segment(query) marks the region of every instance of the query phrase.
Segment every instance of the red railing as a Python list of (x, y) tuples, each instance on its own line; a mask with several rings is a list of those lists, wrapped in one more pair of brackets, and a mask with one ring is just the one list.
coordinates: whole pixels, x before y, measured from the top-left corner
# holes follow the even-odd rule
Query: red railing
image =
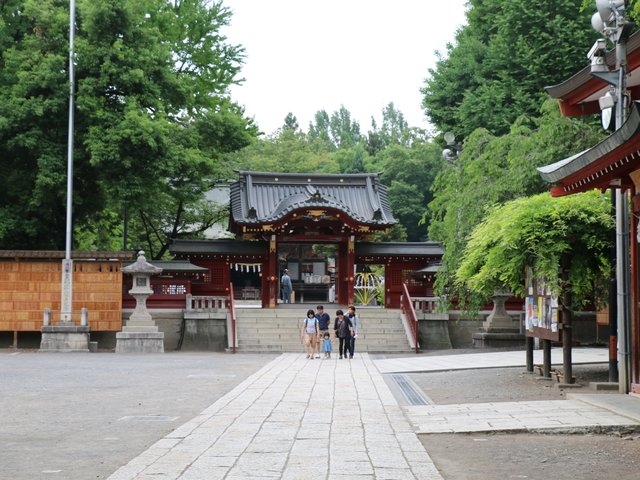
[(418, 330), (418, 320), (413, 303), (406, 284), (403, 284), (403, 292), (401, 296), (401, 305), (402, 311), (406, 318), (414, 338), (415, 346), (416, 353), (419, 353)]
[(232, 348), (232, 353), (236, 353), (236, 320), (235, 311), (234, 296), (234, 292), (233, 283), (230, 283), (229, 296), (229, 308), (231, 320), (231, 326)]

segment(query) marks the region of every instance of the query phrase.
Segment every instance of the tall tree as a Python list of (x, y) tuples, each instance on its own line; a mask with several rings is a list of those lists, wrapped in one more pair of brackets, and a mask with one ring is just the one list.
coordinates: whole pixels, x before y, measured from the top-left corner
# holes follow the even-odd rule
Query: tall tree
[[(74, 219), (81, 239), (100, 238), (90, 234), (114, 215), (148, 215), (149, 211), (164, 211), (172, 228), (152, 226), (164, 238), (154, 251), (163, 252), (171, 236), (189, 228), (185, 212), (200, 202), (203, 193), (224, 169), (220, 161), (221, 155), (248, 144), (256, 133), (255, 127), (227, 97), (227, 87), (236, 80), (243, 57), (242, 48), (228, 44), (219, 31), (230, 20), (230, 12), (221, 3), (202, 0), (128, 0), (100, 1), (79, 0), (77, 12), (76, 68), (77, 90), (74, 165)], [(0, 193), (0, 241), (7, 247), (60, 248), (64, 241), (64, 202), (66, 154), (66, 66), (69, 5), (52, 0), (14, 0), (0, 4), (1, 32), (0, 79), (0, 157), (11, 160), (2, 167), (20, 179), (11, 190)], [(142, 229), (139, 236), (149, 238)]]
[(334, 157), (333, 146), (329, 147), (322, 139), (314, 139), (303, 133), (283, 128), (278, 134), (270, 138), (260, 139), (246, 148), (227, 156), (227, 163), (230, 167), (247, 170), (278, 172), (340, 173), (340, 166)]
[(285, 118), (284, 123), (282, 128), (294, 131), (294, 132), (299, 131), (300, 128), (298, 122), (297, 118), (290, 111)]
[(359, 123), (351, 119), (351, 113), (342, 105), (339, 110), (334, 112), (331, 116), (329, 125), (331, 137), (334, 144), (339, 148), (346, 148), (353, 147), (360, 142), (361, 137)]
[(452, 274), (457, 270), (462, 253), (472, 231), (495, 205), (518, 198), (544, 192), (549, 188), (537, 175), (536, 167), (549, 164), (592, 146), (603, 137), (602, 130), (580, 120), (561, 117), (555, 102), (547, 101), (543, 108), (543, 115), (537, 119), (522, 118), (513, 124), (510, 133), (496, 137), (486, 130), (480, 128), (467, 138), (461, 155), (451, 163), (446, 162), (433, 183), (433, 201), (428, 205), (429, 238), (443, 242), (445, 249), (445, 272), (437, 278), (440, 288), (452, 287)]
[(394, 215), (402, 225), (406, 233), (406, 241), (421, 241), (426, 239), (428, 226), (421, 221), (426, 213), (427, 206), (432, 200), (431, 186), (437, 174), (442, 167), (441, 154), (441, 149), (437, 144), (430, 142), (415, 142), (410, 146), (396, 145), (390, 145), (378, 154), (374, 160), (373, 168), (382, 172), (381, 181), (388, 186), (389, 200)]
[(314, 116), (314, 121), (310, 122), (308, 132), (309, 137), (313, 141), (318, 141), (332, 147), (332, 150), (336, 148), (331, 138), (330, 129), (330, 118), (328, 114), (325, 110), (318, 110)]
[(543, 88), (566, 79), (585, 64), (585, 54), (597, 36), (590, 26), (591, 11), (580, 10), (582, 0), (561, 0), (550, 2), (539, 0), (470, 0), (467, 14), (468, 24), (459, 30), (454, 44), (448, 45), (446, 54), (440, 54), (435, 69), (431, 69), (423, 90), (423, 106), (428, 116), (440, 131), (453, 131), (458, 137), (467, 137), (477, 128), (485, 128), (494, 134), (505, 134), (517, 117), (524, 114), (534, 116), (545, 96)]

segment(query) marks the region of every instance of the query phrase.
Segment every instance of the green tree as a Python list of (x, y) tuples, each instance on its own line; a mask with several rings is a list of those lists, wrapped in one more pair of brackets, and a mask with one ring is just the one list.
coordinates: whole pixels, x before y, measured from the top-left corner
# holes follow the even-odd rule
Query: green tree
[(314, 121), (310, 122), (308, 131), (308, 135), (311, 140), (314, 141), (320, 142), (335, 150), (336, 147), (331, 138), (330, 129), (330, 118), (328, 114), (325, 110), (318, 110), (314, 116)]
[(359, 123), (351, 119), (351, 113), (342, 105), (339, 110), (334, 112), (330, 118), (329, 129), (332, 141), (337, 148), (348, 148), (353, 147), (360, 142), (361, 137)]
[(511, 124), (522, 114), (534, 116), (545, 96), (544, 87), (563, 81), (585, 65), (585, 54), (597, 36), (590, 26), (591, 11), (581, 11), (582, 0), (561, 0), (550, 2), (539, 0), (470, 0), (467, 14), (468, 24), (457, 31), (455, 43), (448, 45), (446, 54), (440, 54), (435, 68), (430, 70), (423, 90), (423, 107), (434, 125), (441, 131), (451, 131), (461, 138), (468, 137), (476, 128), (485, 128), (494, 134), (508, 133)]
[(340, 167), (334, 156), (333, 149), (322, 139), (314, 139), (303, 133), (284, 128), (275, 136), (265, 139), (260, 139), (251, 145), (234, 154), (228, 155), (228, 165), (238, 169), (260, 171), (279, 172), (340, 173)]
[(297, 118), (290, 112), (289, 112), (285, 118), (284, 123), (282, 128), (291, 130), (295, 132), (300, 130), (298, 129), (300, 129)]
[(381, 181), (388, 186), (389, 202), (394, 215), (402, 225), (409, 241), (417, 241), (426, 240), (427, 226), (421, 221), (426, 213), (427, 206), (432, 200), (431, 186), (437, 174), (442, 167), (441, 148), (433, 142), (426, 143), (418, 142), (409, 147), (396, 144), (388, 146), (376, 156), (373, 168), (382, 172)]
[[(496, 289), (509, 288), (516, 296), (525, 297), (525, 273), (527, 267), (531, 268), (536, 278), (544, 277), (547, 284), (555, 291), (569, 291), (572, 304), (565, 306), (571, 309), (601, 302), (607, 295), (609, 272), (610, 231), (613, 227), (609, 196), (593, 191), (554, 199), (547, 193), (514, 200), (492, 209), (482, 222), (474, 229), (464, 250), (462, 261), (455, 274), (459, 292), (466, 291), (471, 304), (481, 304), (487, 301)], [(561, 276), (562, 269), (568, 269), (568, 277)]]
[[(164, 252), (168, 241), (182, 229), (189, 230), (186, 212), (198, 209), (204, 192), (225, 170), (220, 156), (250, 143), (257, 131), (241, 110), (227, 98), (227, 87), (236, 80), (243, 58), (242, 48), (228, 44), (218, 30), (229, 22), (230, 12), (221, 3), (202, 0), (129, 0), (99, 1), (79, 0), (77, 9), (76, 72), (77, 83), (74, 164), (74, 222), (83, 242), (114, 243), (110, 239), (90, 233), (112, 222), (115, 211), (132, 219), (130, 235), (138, 242), (149, 238), (144, 229), (137, 229), (143, 214), (149, 219), (151, 210), (173, 220), (152, 227), (162, 234), (165, 243), (146, 247), (149, 251)], [(10, 159), (1, 167), (19, 179), (10, 190), (0, 193), (0, 239), (6, 247), (59, 248), (63, 243), (66, 176), (67, 58), (68, 5), (54, 0), (16, 0), (1, 3), (0, 104), (0, 157)]]
[(462, 253), (472, 231), (494, 206), (514, 199), (541, 193), (549, 189), (539, 176), (536, 167), (550, 164), (590, 147), (597, 143), (604, 135), (600, 129), (582, 121), (561, 116), (555, 103), (549, 100), (544, 104), (541, 117), (536, 119), (521, 118), (513, 124), (509, 133), (501, 136), (495, 136), (483, 129), (476, 130), (464, 143), (464, 150), (453, 163), (444, 162), (433, 184), (433, 201), (428, 205), (429, 239), (442, 242), (445, 249), (444, 261), (445, 269), (436, 282), (441, 290), (452, 288), (451, 275), (457, 270)]

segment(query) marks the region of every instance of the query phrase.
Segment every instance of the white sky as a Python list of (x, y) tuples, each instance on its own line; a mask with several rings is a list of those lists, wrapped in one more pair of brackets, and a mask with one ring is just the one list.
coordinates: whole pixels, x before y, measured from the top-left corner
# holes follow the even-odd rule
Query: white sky
[(230, 27), (223, 31), (231, 43), (244, 45), (247, 57), (240, 76), (246, 79), (243, 85), (231, 89), (233, 99), (245, 107), (248, 116), (253, 117), (262, 131), (269, 134), (281, 127), (288, 112), (296, 116), (302, 130), (306, 131), (316, 112), (323, 109), (330, 115), (344, 105), (359, 123), (362, 134), (370, 130), (372, 115), (380, 127), (383, 107), (392, 102), (404, 115), (410, 126), (430, 129), (421, 107), (422, 96), (420, 90), (428, 73), (428, 68), (436, 66), (435, 50), (445, 51), (447, 42), (453, 41), (455, 32), (465, 21), (465, 0), (223, 0), (223, 4), (234, 12)]

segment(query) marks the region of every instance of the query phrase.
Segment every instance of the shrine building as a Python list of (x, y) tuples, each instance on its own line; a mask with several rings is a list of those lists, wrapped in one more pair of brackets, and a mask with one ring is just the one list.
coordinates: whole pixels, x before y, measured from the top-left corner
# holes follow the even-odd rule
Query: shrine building
[(443, 252), (441, 245), (435, 242), (373, 242), (374, 234), (387, 231), (397, 223), (390, 209), (386, 186), (380, 183), (378, 174), (313, 174), (240, 171), (238, 180), (231, 185), (229, 230), (235, 234), (235, 239), (213, 240), (175, 240), (169, 249), (175, 258), (207, 270), (202, 281), (191, 283), (190, 292), (194, 295), (228, 295), (231, 287), (239, 298), (259, 300), (265, 309), (278, 306), (280, 296), (279, 285), (282, 272), (287, 269), (292, 279), (295, 303), (333, 302), (344, 305), (354, 303), (354, 297), (368, 287), (360, 283), (375, 264), (384, 275), (384, 307), (399, 308), (403, 282), (413, 296), (429, 296), (433, 295), (433, 277), (414, 275), (417, 271), (440, 262)]

